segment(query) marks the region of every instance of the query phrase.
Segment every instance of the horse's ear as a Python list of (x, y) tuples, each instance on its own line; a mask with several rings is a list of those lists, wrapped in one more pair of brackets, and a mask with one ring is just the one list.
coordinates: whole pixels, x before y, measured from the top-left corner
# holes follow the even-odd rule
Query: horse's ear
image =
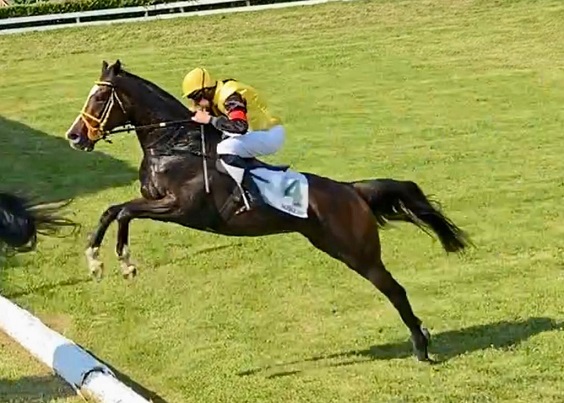
[(122, 62), (118, 59), (117, 59), (113, 66), (114, 74), (118, 74), (120, 73), (122, 68), (121, 63)]
[(105, 73), (108, 68), (108, 64), (104, 59), (102, 62), (102, 74)]

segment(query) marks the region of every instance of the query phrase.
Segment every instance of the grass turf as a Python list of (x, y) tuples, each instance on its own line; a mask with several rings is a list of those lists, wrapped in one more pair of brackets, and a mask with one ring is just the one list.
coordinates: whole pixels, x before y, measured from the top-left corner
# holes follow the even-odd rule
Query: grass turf
[[(84, 226), (77, 239), (43, 239), (38, 252), (20, 257), (0, 274), (3, 293), (44, 318), (65, 318), (58, 330), (87, 347), (144, 386), (171, 402), (217, 402), (532, 401), (562, 401), (563, 343), (561, 329), (564, 299), (560, 241), (564, 231), (560, 202), (564, 194), (561, 153), (564, 92), (564, 6), (558, 1), (412, 1), (353, 2), (255, 13), (73, 29), (0, 37), (0, 169), (3, 187), (20, 186), (50, 197), (75, 197), (70, 214)], [(215, 75), (237, 77), (262, 89), (287, 123), (288, 139), (284, 150), (272, 160), (338, 179), (385, 177), (413, 180), (442, 202), (448, 215), (472, 235), (479, 248), (462, 258), (445, 257), (438, 244), (406, 224), (382, 233), (383, 255), (389, 269), (406, 289), (415, 311), (434, 334), (432, 352), (445, 362), (435, 366), (420, 365), (410, 355), (408, 333), (392, 306), (364, 280), (296, 235), (251, 239), (226, 238), (154, 222), (133, 221), (130, 248), (142, 271), (134, 282), (123, 281), (113, 254), (116, 227), (111, 227), (102, 251), (109, 275), (99, 284), (88, 281), (83, 252), (86, 237), (107, 205), (137, 197), (136, 171), (141, 154), (134, 136), (116, 136), (113, 145), (100, 144), (95, 155), (72, 151), (62, 138), (80, 108), (104, 60), (121, 59), (127, 68), (178, 95), (183, 74), (196, 65), (206, 65)], [(12, 361), (11, 371), (23, 363)]]

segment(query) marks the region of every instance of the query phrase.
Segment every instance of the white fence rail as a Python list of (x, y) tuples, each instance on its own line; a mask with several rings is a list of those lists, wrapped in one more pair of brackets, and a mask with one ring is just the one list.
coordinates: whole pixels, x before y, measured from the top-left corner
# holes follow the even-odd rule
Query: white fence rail
[(102, 403), (117, 403), (121, 402), (134, 403), (148, 403), (150, 402), (119, 381), (108, 367), (93, 357), (73, 342), (43, 324), (39, 319), (0, 295), (0, 329), (15, 340), (40, 361), (52, 369), (68, 383), (81, 395)]
[(250, 11), (319, 4), (335, 1), (351, 1), (349, 0), (288, 0), (267, 4), (253, 5), (253, 0), (191, 0), (171, 3), (167, 3), (148, 6), (142, 6), (95, 10), (80, 12), (75, 12), (0, 19), (0, 34), (53, 29), (73, 26), (106, 24), (120, 22), (135, 22), (191, 16), (197, 16), (224, 13)]

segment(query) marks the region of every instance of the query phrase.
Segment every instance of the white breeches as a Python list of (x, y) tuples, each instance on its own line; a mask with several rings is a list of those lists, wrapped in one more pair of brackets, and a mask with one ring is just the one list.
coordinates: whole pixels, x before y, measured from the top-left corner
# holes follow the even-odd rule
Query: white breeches
[(218, 155), (227, 154), (235, 155), (244, 158), (249, 158), (272, 154), (278, 151), (283, 145), (285, 138), (285, 130), (283, 126), (277, 125), (267, 131), (250, 131), (244, 135), (229, 137), (218, 144), (217, 149)]

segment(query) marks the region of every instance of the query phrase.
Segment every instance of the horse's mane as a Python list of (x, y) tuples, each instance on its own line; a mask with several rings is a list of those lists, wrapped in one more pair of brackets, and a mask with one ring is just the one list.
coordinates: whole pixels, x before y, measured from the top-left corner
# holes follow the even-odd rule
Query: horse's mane
[(139, 81), (154, 94), (158, 97), (165, 103), (175, 110), (185, 115), (190, 116), (192, 112), (179, 100), (171, 94), (165, 90), (154, 83), (150, 81), (123, 69), (122, 68), (119, 74), (126, 77), (133, 78)]
[[(181, 101), (165, 90), (154, 83), (150, 81), (121, 68), (117, 76), (131, 78), (142, 84), (150, 93), (158, 98), (159, 102), (155, 103), (154, 108), (158, 111), (166, 112), (167, 115), (173, 115), (175, 120), (180, 120), (189, 119), (194, 114)], [(185, 128), (190, 128), (183, 134), (188, 134), (188, 136), (179, 136), (179, 138), (185, 137), (190, 149), (195, 150), (200, 150), (201, 145), (199, 124), (195, 122), (186, 123)], [(205, 129), (209, 139), (206, 143), (206, 147), (207, 151), (210, 155), (214, 155), (215, 151), (215, 145), (221, 141), (222, 132), (208, 124)], [(178, 129), (182, 130), (182, 127), (172, 127), (172, 132), (178, 134)], [(171, 119), (169, 116), (167, 119)]]

